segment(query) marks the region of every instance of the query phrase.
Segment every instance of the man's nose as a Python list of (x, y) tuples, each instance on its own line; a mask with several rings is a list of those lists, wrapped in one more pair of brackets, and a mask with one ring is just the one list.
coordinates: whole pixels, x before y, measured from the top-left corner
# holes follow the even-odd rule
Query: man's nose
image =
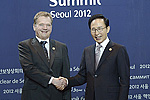
[(96, 35), (100, 34), (100, 33), (97, 29), (95, 32)]
[(47, 29), (47, 25), (43, 25), (43, 29)]

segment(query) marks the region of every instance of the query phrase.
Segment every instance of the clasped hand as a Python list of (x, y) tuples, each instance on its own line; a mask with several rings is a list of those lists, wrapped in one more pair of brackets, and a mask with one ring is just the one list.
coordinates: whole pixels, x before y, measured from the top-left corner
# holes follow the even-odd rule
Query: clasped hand
[(60, 90), (64, 90), (64, 89), (67, 85), (67, 79), (63, 77), (58, 77), (60, 78), (53, 78), (52, 82), (53, 86), (54, 84), (56, 88)]

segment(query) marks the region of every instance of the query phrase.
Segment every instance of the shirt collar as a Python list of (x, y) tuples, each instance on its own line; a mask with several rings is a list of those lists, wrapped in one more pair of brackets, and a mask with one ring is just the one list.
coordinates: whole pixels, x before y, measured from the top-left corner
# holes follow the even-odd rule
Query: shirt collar
[(45, 40), (43, 40), (39, 38), (36, 36), (36, 37), (39, 42), (43, 41), (47, 41), (48, 45), (49, 43), (49, 38), (48, 38)]
[[(109, 40), (108, 36), (100, 45), (105, 48), (110, 40)], [(98, 46), (100, 44), (96, 42), (96, 46)]]

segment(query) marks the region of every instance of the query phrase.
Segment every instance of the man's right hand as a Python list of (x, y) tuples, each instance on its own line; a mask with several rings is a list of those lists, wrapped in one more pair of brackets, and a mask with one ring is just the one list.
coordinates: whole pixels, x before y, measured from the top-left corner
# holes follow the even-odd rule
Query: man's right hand
[(54, 84), (56, 88), (60, 90), (64, 90), (64, 89), (67, 85), (67, 79), (63, 77), (58, 77), (60, 78), (53, 78), (52, 82), (53, 86)]

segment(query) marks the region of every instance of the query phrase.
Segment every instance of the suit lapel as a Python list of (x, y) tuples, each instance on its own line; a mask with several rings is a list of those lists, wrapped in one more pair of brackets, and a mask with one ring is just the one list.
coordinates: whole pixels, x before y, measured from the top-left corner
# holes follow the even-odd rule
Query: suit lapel
[(32, 43), (33, 46), (43, 61), (47, 66), (49, 66), (48, 61), (44, 53), (43, 49), (36, 38), (33, 38)]
[(55, 41), (50, 39), (50, 69), (54, 61), (55, 55), (55, 54), (57, 50), (55, 43)]
[(89, 57), (88, 55), (89, 61), (90, 64), (89, 65), (90, 69), (89, 67), (90, 70), (89, 71), (93, 76), (95, 69), (96, 68), (92, 66), (95, 66), (95, 45), (91, 45), (93, 46), (90, 46), (88, 53), (89, 51)]
[(98, 69), (99, 69), (101, 65), (105, 60), (111, 53), (111, 52), (113, 49), (112, 48), (113, 44), (111, 40), (106, 47), (102, 55), (102, 56), (98, 65)]

